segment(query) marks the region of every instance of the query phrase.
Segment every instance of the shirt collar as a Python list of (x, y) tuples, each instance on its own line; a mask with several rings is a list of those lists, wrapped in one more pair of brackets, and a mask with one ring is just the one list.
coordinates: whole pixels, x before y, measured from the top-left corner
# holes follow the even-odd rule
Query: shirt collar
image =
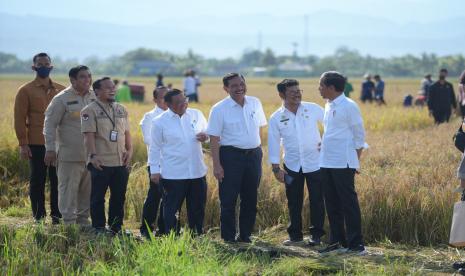
[(46, 87), (46, 88), (50, 87), (55, 88), (54, 84), (53, 83), (49, 77), (48, 81), (40, 78), (38, 77), (37, 76), (34, 80), (34, 82), (35, 86), (40, 87)]
[(186, 109), (185, 113), (181, 116), (183, 117), (181, 117), (177, 114), (172, 111), (172, 110), (168, 108), (167, 111), (164, 112), (168, 112), (169, 116), (171, 117), (184, 118), (186, 116), (188, 116), (188, 109)]
[(96, 102), (102, 106), (102, 107), (110, 109), (113, 105), (114, 107), (114, 103), (105, 103), (101, 101), (100, 101), (97, 97)]
[[(232, 107), (237, 106), (235, 105), (240, 106), (240, 105), (229, 96), (227, 98), (228, 102), (229, 100), (229, 105)], [(247, 96), (244, 96), (244, 107), (247, 103)]]
[(332, 101), (330, 101), (328, 102), (332, 105), (338, 105), (343, 101), (344, 101), (346, 97), (345, 97), (344, 93), (341, 93), (341, 95), (337, 97)]
[(284, 106), (284, 102), (281, 107), (281, 112), (286, 113), (292, 114), (295, 115), (299, 113), (299, 112), (302, 108), (302, 103), (300, 103), (298, 108), (296, 114), (295, 114), (289, 110)]

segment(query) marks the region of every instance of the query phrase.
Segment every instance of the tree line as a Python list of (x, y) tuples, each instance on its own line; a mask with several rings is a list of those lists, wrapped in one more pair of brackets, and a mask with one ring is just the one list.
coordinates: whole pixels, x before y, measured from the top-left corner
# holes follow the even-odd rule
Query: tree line
[[(214, 76), (223, 75), (225, 71), (237, 70), (251, 75), (268, 76), (296, 75), (312, 77), (319, 76), (322, 71), (337, 70), (349, 76), (360, 76), (366, 73), (379, 74), (385, 77), (419, 77), (429, 73), (436, 74), (440, 68), (447, 68), (451, 76), (458, 76), (465, 68), (465, 58), (462, 54), (439, 56), (433, 53), (424, 53), (420, 55), (413, 55), (409, 54), (396, 57), (384, 58), (374, 57), (370, 55), (363, 55), (356, 50), (345, 47), (340, 47), (331, 55), (320, 57), (313, 55), (306, 56), (290, 55), (276, 55), (270, 48), (263, 51), (257, 50), (245, 50), (239, 58), (207, 58), (197, 54), (190, 50), (185, 54), (177, 54), (153, 49), (141, 48), (129, 51), (119, 56), (114, 56), (106, 58), (101, 58), (93, 56), (82, 60), (52, 57), (56, 73), (67, 73), (67, 69), (80, 63), (89, 66), (95, 74), (122, 75), (153, 75), (153, 70), (143, 71), (135, 71), (135, 67), (147, 66), (166, 75), (181, 76), (186, 69), (196, 69), (200, 74)], [(31, 60), (23, 60), (12, 54), (0, 52), (0, 73), (30, 73)], [(283, 64), (292, 65), (286, 69), (281, 68)], [(161, 62), (165, 67), (157, 68)]]

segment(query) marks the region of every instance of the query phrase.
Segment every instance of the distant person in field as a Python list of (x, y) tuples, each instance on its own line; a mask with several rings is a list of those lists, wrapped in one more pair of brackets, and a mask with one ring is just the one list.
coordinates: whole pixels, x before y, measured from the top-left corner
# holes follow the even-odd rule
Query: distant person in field
[[(240, 73), (229, 73), (223, 77), (223, 87), (228, 96), (213, 106), (210, 113), (207, 132), (210, 136), (210, 145), (213, 164), (214, 176), (218, 180), (220, 205), (221, 238), (226, 242), (240, 242), (251, 243), (250, 237), (254, 227), (256, 218), (258, 189), (262, 173), (262, 129), (267, 123), (261, 102), (257, 97), (246, 96), (247, 90), (245, 79)], [(236, 205), (238, 197), (240, 197), (239, 232), (240, 236), (236, 237)]]
[(188, 97), (189, 102), (198, 102), (197, 87), (197, 83), (192, 70), (187, 70), (185, 73), (185, 77), (183, 81), (185, 95)]
[[(269, 122), (268, 135), (269, 162), (272, 166), (272, 170), (276, 179), (280, 182), (285, 184), (286, 193), (288, 204), (290, 223), (287, 229), (290, 238), (284, 241), (283, 245), (305, 245), (302, 230), (302, 212), (305, 182), (306, 182), (309, 195), (310, 213), (310, 237), (307, 243), (312, 246), (319, 245), (321, 238), (326, 233), (323, 229), (325, 216), (325, 209), (323, 195), (323, 186), (319, 164), (319, 149), (321, 141), (320, 132), (318, 127), (323, 121), (324, 111), (322, 107), (314, 103), (302, 102), (302, 91), (297, 80), (291, 79), (285, 79), (276, 85), (280, 97), (283, 101), (283, 105), (271, 115)], [(284, 153), (283, 169), (280, 167), (281, 159), (281, 145)]]
[(448, 73), (447, 69), (442, 68), (439, 73), (439, 80), (432, 85), (429, 90), (428, 102), (428, 106), (430, 113), (434, 118), (436, 124), (440, 124), (449, 121), (451, 114), (452, 108), (456, 109), (457, 105), (453, 85), (446, 80)]
[(344, 89), (344, 95), (349, 98), (350, 98), (350, 92), (351, 94), (354, 90), (352, 84), (348, 82), (348, 78), (346, 76), (346, 83)]
[(19, 152), (22, 159), (29, 161), (30, 173), (30, 177), (29, 194), (31, 202), (32, 213), (36, 222), (42, 221), (46, 216), (45, 201), (45, 186), (47, 173), (50, 181), (50, 203), (52, 223), (57, 225), (60, 221), (61, 215), (58, 205), (58, 183), (55, 164), (47, 166), (44, 161), (46, 151), (43, 130), (45, 116), (44, 113), (52, 98), (65, 88), (63, 85), (53, 82), (49, 76), (53, 68), (52, 62), (48, 54), (44, 53), (39, 53), (33, 57), (31, 69), (35, 72), (35, 79), (25, 84), (20, 87), (16, 96), (14, 106), (14, 126), (20, 149)]
[(155, 86), (156, 87), (160, 87), (164, 86), (163, 80), (164, 76), (160, 73), (158, 74), (157, 75), (157, 80)]
[(84, 226), (90, 225), (89, 217), (91, 185), (90, 174), (86, 167), (87, 156), (85, 152), (84, 141), (84, 137), (81, 131), (80, 111), (87, 105), (96, 100), (94, 92), (90, 89), (92, 80), (92, 76), (88, 67), (83, 65), (72, 67), (69, 72), (70, 86), (55, 96), (52, 100), (45, 113), (44, 132), (46, 152), (44, 160), (47, 166), (53, 164), (58, 160), (58, 164), (57, 170), (59, 183), (58, 188), (58, 203), (60, 211), (63, 217), (64, 224), (78, 224)]
[(131, 91), (128, 83), (125, 79), (120, 86), (117, 87), (116, 97), (116, 101), (119, 102), (131, 102)]
[(200, 78), (194, 70), (192, 70), (192, 76), (194, 77), (196, 85), (196, 92), (195, 92), (197, 96), (197, 101), (198, 103), (199, 91), (199, 87), (200, 87), (202, 83), (201, 84), (201, 80)]
[[(157, 214), (158, 212), (158, 223), (157, 221), (158, 229), (157, 234), (165, 234), (165, 225), (163, 219), (163, 206), (162, 199), (163, 189), (159, 183), (155, 183), (150, 180), (150, 166), (148, 166), (149, 182), (149, 188), (142, 212), (142, 221), (140, 229), (141, 234), (145, 237), (150, 238), (150, 234), (154, 231), (154, 224), (157, 218)], [(147, 147), (147, 154), (148, 156), (150, 151), (149, 149), (151, 138), (151, 128), (153, 119), (168, 109), (168, 108), (164, 100), (165, 95), (168, 90), (163, 86), (158, 86), (153, 92), (153, 100), (155, 104), (155, 108), (150, 111), (145, 113), (140, 123), (140, 126), (142, 130), (143, 140)]]
[(421, 86), (420, 90), (423, 95), (424, 95), (425, 99), (425, 101), (427, 101), (429, 93), (429, 90), (433, 83), (431, 76), (431, 74), (426, 74), (421, 82)]
[(152, 120), (149, 147), (149, 163), (152, 182), (163, 187), (163, 217), (165, 225), (165, 232), (175, 231), (177, 222), (175, 213), (181, 208), (182, 204), (186, 199), (187, 215), (189, 228), (198, 235), (203, 234), (203, 224), (207, 193), (207, 184), (206, 180), (207, 168), (202, 150), (202, 143), (208, 140), (208, 135), (204, 132), (207, 127), (206, 119), (200, 110), (188, 108), (188, 99), (181, 90), (173, 89), (165, 94), (164, 99), (169, 109)]
[(463, 120), (464, 117), (465, 119), (465, 69), (461, 74), (459, 78), (459, 82), (458, 86), (459, 92), (458, 99), (458, 103), (460, 108), (460, 112)]
[(376, 101), (378, 105), (386, 105), (384, 98), (385, 82), (381, 79), (380, 75), (375, 75), (374, 78), (376, 83), (375, 86), (375, 101)]
[(357, 104), (343, 95), (345, 80), (343, 75), (334, 71), (322, 73), (319, 89), (321, 95), (326, 101), (324, 117), (324, 133), (322, 139), (319, 164), (323, 180), (325, 202), (330, 226), (330, 244), (319, 252), (325, 253), (346, 248), (348, 253), (361, 255), (366, 254), (362, 235), (360, 206), (355, 188), (355, 175), (360, 167), (360, 158), (365, 145), (365, 133), (362, 116)]
[(411, 94), (407, 94), (404, 98), (403, 102), (403, 106), (406, 107), (412, 107), (413, 97)]
[(363, 103), (367, 102), (367, 101), (371, 103), (373, 100), (373, 93), (375, 88), (375, 84), (374, 83), (371, 79), (372, 78), (370, 74), (367, 74), (364, 76), (365, 80), (366, 81), (362, 82), (361, 93), (361, 100)]

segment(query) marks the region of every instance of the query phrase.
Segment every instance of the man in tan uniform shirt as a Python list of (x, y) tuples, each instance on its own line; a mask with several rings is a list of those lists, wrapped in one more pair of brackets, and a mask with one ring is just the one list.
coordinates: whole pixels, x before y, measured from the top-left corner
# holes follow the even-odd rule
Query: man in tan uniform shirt
[(57, 171), (59, 184), (58, 187), (58, 205), (65, 224), (72, 224), (89, 225), (90, 193), (91, 186), (90, 181), (90, 176), (86, 167), (86, 157), (84, 145), (84, 138), (81, 130), (80, 111), (87, 105), (96, 99), (94, 92), (90, 91), (91, 81), (91, 74), (87, 66), (80, 65), (70, 69), (69, 74), (71, 85), (53, 98), (45, 113), (44, 133), (46, 150), (45, 159), (46, 165), (54, 164), (58, 157)]
[(93, 83), (93, 88), (97, 97), (97, 101), (92, 102), (81, 111), (81, 130), (84, 134), (85, 147), (88, 154), (88, 168), (91, 174), (91, 201), (90, 208), (92, 224), (97, 233), (105, 233), (105, 195), (109, 186), (110, 190), (110, 194), (108, 225), (113, 233), (120, 232), (123, 222), (125, 196), (129, 173), (128, 169), (132, 156), (132, 144), (129, 130), (128, 115), (125, 107), (115, 102), (115, 85), (108, 76), (98, 80)]
[(42, 133), (44, 122), (44, 112), (53, 97), (66, 87), (51, 80), (49, 76), (50, 72), (53, 68), (50, 57), (45, 53), (39, 53), (33, 57), (33, 61), (32, 70), (36, 71), (36, 78), (20, 87), (16, 96), (14, 108), (14, 126), (20, 149), (20, 155), (22, 159), (29, 160), (30, 172), (30, 181), (29, 192), (33, 216), (36, 221), (40, 221), (46, 217), (45, 202), (45, 187), (47, 171), (49, 176), (50, 186), (50, 213), (54, 224), (59, 223), (61, 216), (58, 206), (58, 199), (56, 170), (54, 166), (46, 166), (44, 162), (45, 149), (44, 144), (44, 137)]

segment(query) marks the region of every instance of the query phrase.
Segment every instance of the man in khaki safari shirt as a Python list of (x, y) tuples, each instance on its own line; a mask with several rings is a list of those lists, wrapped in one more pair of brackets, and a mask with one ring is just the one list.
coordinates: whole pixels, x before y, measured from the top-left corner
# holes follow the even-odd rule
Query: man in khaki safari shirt
[(91, 174), (91, 202), (90, 207), (92, 223), (92, 227), (96, 230), (97, 234), (106, 232), (105, 223), (105, 195), (108, 188), (110, 188), (110, 194), (108, 225), (112, 233), (116, 233), (120, 232), (123, 222), (125, 196), (129, 173), (128, 169), (132, 156), (132, 144), (129, 130), (128, 115), (125, 107), (115, 102), (115, 96), (116, 90), (113, 82), (109, 77), (105, 77), (98, 80), (93, 83), (93, 89), (97, 97), (97, 101), (92, 102), (81, 111), (81, 130), (84, 134), (85, 145), (88, 156), (88, 168)]
[(44, 162), (48, 165), (54, 164), (57, 159), (58, 188), (58, 205), (65, 224), (70, 224), (89, 225), (90, 193), (91, 186), (90, 181), (90, 175), (86, 167), (86, 157), (84, 145), (84, 138), (81, 130), (80, 111), (87, 105), (96, 99), (94, 92), (90, 91), (91, 79), (91, 74), (88, 67), (81, 65), (70, 69), (69, 74), (71, 85), (53, 98), (45, 113), (44, 133), (46, 152)]

